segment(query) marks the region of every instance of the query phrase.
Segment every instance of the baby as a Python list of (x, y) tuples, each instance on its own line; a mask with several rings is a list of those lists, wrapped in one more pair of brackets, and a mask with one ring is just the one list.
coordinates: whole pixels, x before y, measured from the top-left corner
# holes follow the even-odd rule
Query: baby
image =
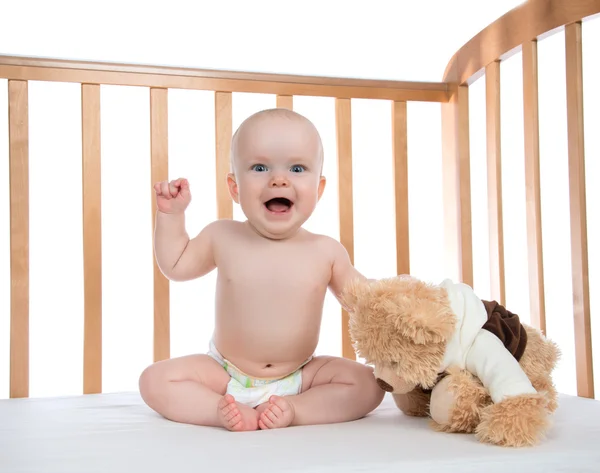
[(314, 356), (319, 336), (324, 299), (328, 289), (339, 299), (344, 286), (354, 278), (365, 278), (352, 265), (344, 247), (332, 238), (309, 232), (301, 227), (313, 212), (325, 188), (322, 141), (314, 125), (302, 115), (286, 109), (272, 109), (256, 113), (243, 122), (232, 138), (231, 173), (226, 176), (231, 198), (240, 205), (247, 219), (243, 222), (224, 219), (209, 224), (191, 240), (186, 232), (184, 212), (191, 199), (189, 184), (184, 178), (155, 184), (157, 207), (155, 235), (155, 253), (158, 266), (166, 277), (174, 282), (202, 277), (217, 267), (215, 328), (208, 352), (160, 361), (146, 368), (140, 378), (140, 395), (149, 406), (163, 416), (173, 421), (208, 426), (220, 426), (233, 431), (280, 428), (295, 425), (335, 423), (359, 419), (376, 408), (384, 396), (368, 366), (345, 358), (330, 356)]

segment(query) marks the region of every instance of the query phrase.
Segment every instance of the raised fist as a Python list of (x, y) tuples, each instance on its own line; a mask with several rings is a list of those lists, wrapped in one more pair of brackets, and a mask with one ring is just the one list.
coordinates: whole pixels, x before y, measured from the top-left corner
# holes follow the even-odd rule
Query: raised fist
[(156, 193), (157, 205), (158, 210), (164, 213), (179, 213), (185, 211), (191, 200), (191, 195), (188, 180), (181, 178), (169, 182), (164, 181), (154, 184), (154, 189)]

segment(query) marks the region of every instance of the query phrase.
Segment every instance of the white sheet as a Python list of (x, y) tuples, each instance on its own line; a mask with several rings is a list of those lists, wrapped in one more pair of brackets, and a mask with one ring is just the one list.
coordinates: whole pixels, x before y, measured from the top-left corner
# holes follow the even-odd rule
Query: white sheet
[(470, 435), (446, 434), (431, 431), (425, 419), (405, 418), (397, 409), (389, 395), (373, 414), (356, 422), (333, 425), (288, 428), (283, 430), (234, 433), (215, 428), (198, 427), (174, 423), (161, 418), (146, 407), (136, 392), (47, 399), (0, 400), (0, 473), (64, 473), (109, 472), (146, 473), (230, 471), (272, 473), (284, 471), (333, 473), (354, 471), (395, 472), (515, 473), (600, 472), (600, 402), (567, 396), (562, 396), (554, 427), (543, 445), (534, 448), (510, 449), (481, 445)]

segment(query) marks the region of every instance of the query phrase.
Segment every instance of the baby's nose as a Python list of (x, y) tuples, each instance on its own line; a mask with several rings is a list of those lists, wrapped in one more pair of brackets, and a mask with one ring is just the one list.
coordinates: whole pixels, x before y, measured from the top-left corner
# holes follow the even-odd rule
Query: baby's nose
[(284, 177), (280, 176), (277, 176), (272, 179), (270, 183), (271, 187), (285, 187), (289, 186), (289, 184), (288, 180)]

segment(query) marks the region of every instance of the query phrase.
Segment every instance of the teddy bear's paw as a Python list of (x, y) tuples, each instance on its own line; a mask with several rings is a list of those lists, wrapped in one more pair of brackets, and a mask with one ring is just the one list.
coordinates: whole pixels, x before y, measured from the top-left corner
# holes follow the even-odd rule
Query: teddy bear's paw
[(554, 413), (558, 406), (558, 393), (554, 385), (550, 379), (544, 378), (532, 380), (533, 387), (539, 392), (537, 393), (543, 394), (546, 400), (546, 408), (550, 414)]
[(556, 388), (553, 386), (551, 386), (546, 393), (547, 403), (546, 407), (547, 409), (551, 414), (555, 412), (558, 407), (558, 394)]
[(479, 380), (466, 370), (450, 369), (448, 375), (442, 379), (434, 389), (432, 395), (431, 407), (432, 417), (431, 426), (435, 431), (460, 433), (473, 433), (480, 421), (481, 408), (491, 403), (488, 393)]
[(499, 403), (490, 405), (481, 411), (481, 421), (475, 432), (476, 437), (482, 442), (489, 443), (501, 446), (514, 447), (532, 446), (540, 442), (544, 437), (546, 432), (550, 425), (547, 408), (547, 398), (542, 394), (529, 394), (512, 397), (504, 400)]

